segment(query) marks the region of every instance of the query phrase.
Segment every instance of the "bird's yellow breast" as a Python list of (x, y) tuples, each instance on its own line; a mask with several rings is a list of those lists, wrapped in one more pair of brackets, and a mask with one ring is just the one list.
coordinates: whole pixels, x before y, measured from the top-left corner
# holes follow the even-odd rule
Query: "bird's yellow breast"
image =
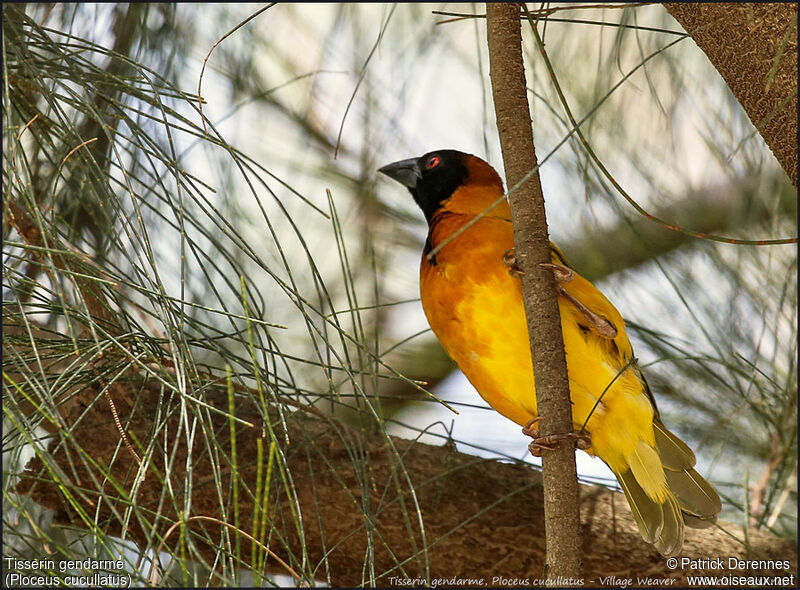
[[(465, 229), (464, 224), (474, 217), (446, 212), (433, 222), (428, 244), (434, 247), (449, 239), (430, 261), (424, 253), (420, 273), (422, 304), (431, 327), (447, 352), (484, 399), (501, 414), (522, 426), (537, 415), (535, 392), (529, 339), (519, 278), (510, 276), (502, 255), (514, 246), (511, 222), (503, 217), (485, 217)], [(610, 320), (619, 331), (614, 339), (604, 338), (585, 329), (586, 319), (566, 299), (558, 297), (573, 406), (573, 423), (578, 430), (592, 414), (586, 429), (592, 434), (592, 449), (613, 468), (625, 466), (625, 456), (631, 451), (623, 441), (634, 443), (641, 439), (653, 444), (653, 408), (635, 371), (631, 369), (622, 371), (632, 355), (622, 319), (608, 300), (587, 281), (577, 274), (565, 287), (592, 311)], [(554, 262), (564, 264), (554, 250)]]

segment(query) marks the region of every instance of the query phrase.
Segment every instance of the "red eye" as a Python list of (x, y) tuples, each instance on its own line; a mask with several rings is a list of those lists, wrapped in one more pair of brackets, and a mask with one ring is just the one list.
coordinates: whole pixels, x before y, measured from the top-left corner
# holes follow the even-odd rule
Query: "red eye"
[(432, 155), (427, 161), (426, 165), (426, 169), (432, 169), (436, 167), (440, 164), (441, 160), (439, 156), (435, 155)]

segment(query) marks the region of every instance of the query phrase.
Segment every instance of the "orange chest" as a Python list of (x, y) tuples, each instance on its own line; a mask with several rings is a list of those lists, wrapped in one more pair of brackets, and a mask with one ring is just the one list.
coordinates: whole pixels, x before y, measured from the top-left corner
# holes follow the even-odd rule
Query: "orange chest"
[[(471, 337), (468, 333), (476, 323), (471, 316), (483, 306), (501, 307), (518, 307), (521, 303), (521, 289), (519, 281), (508, 274), (508, 268), (503, 261), (503, 254), (513, 247), (513, 236), (511, 223), (505, 219), (486, 217), (465, 229), (463, 216), (448, 216), (438, 221), (429, 235), (429, 247), (423, 255), (420, 271), (420, 288), (423, 307), (432, 328), (446, 349), (452, 349), (457, 344), (456, 340)], [(478, 292), (493, 293), (495, 301), (483, 301), (475, 307), (472, 300)], [(429, 260), (428, 253), (442, 243), (441, 249)]]

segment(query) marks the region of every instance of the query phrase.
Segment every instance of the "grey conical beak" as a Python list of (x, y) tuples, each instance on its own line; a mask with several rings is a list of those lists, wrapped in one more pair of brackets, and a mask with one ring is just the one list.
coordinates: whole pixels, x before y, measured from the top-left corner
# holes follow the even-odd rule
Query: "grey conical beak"
[(415, 188), (419, 179), (421, 179), (422, 175), (416, 158), (412, 158), (389, 164), (380, 168), (377, 170), (411, 189)]

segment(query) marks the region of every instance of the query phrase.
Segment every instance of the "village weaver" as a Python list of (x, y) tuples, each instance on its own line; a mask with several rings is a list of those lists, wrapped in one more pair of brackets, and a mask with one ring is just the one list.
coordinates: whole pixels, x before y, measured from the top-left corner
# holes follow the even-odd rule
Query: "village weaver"
[[(530, 347), (519, 272), (514, 263), (514, 245), (510, 210), (499, 174), (479, 157), (452, 150), (442, 150), (383, 166), (379, 171), (406, 186), (426, 217), (429, 229), (420, 266), (420, 290), (423, 309), (435, 335), (482, 397), (497, 411), (523, 427), (523, 432), (535, 438), (530, 448), (536, 455), (563, 436), (539, 437), (534, 425), (538, 418)], [(555, 273), (575, 430), (589, 435), (579, 437), (579, 447), (602, 459), (614, 472), (627, 499), (642, 537), (666, 556), (676, 555), (681, 550), (685, 525), (698, 529), (712, 525), (722, 507), (715, 489), (696, 472), (694, 452), (662, 424), (654, 398), (635, 360), (620, 312), (593, 285), (570, 268), (561, 252), (551, 243), (551, 264), (546, 265)]]

